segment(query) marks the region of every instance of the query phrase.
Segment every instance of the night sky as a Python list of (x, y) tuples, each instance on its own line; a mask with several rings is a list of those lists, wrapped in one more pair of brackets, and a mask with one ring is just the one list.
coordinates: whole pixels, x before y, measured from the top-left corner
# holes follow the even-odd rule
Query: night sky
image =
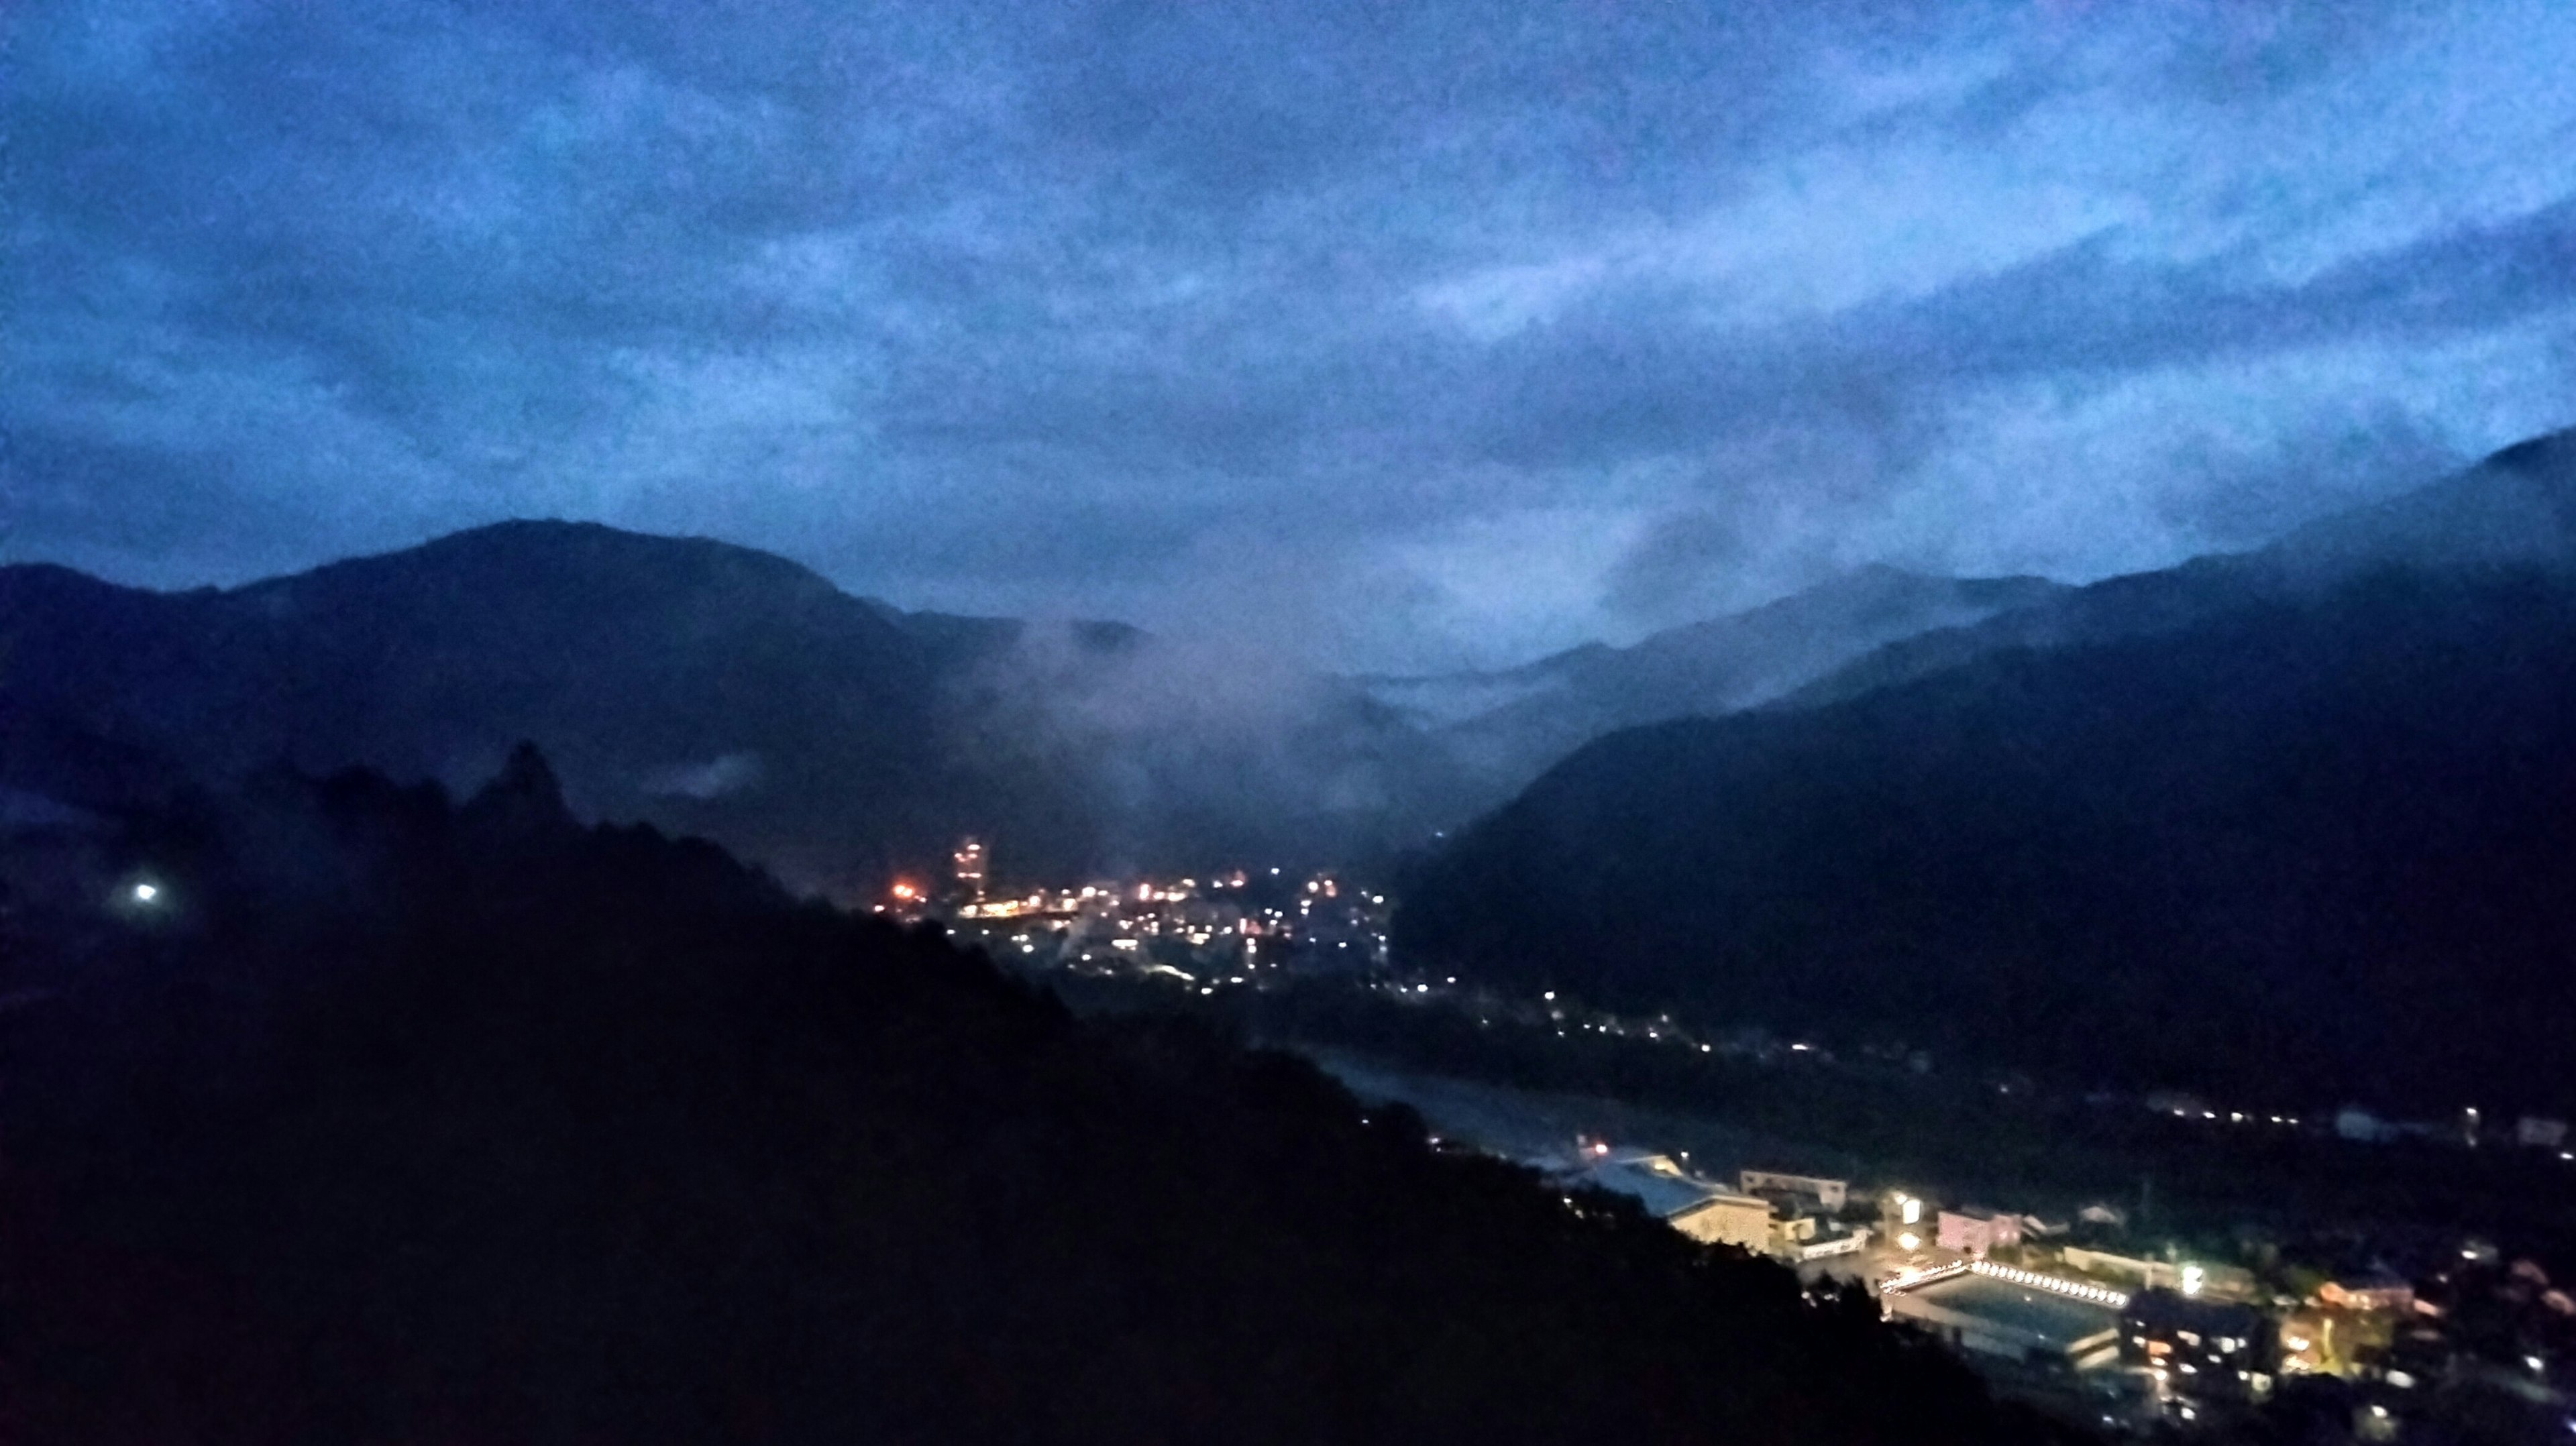
[(2240, 545), (2576, 417), (2576, 13), (2564, 0), (2282, 4), (2235, 0), (1935, 4), (956, 4), (103, 0), (8, 6), (1, 420), (8, 430), (0, 551), (160, 586), (236, 581), (516, 515), (577, 517), (764, 546), (907, 607), (1124, 618), (1361, 669), (1503, 662), (1754, 602), (1865, 562), (2082, 579)]

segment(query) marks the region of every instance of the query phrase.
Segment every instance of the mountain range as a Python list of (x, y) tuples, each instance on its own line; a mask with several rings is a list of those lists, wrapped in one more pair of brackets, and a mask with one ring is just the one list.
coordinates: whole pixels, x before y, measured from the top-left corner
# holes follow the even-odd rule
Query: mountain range
[(965, 833), (997, 839), (1005, 871), (1024, 876), (1357, 852), (1431, 829), (1443, 771), (1418, 732), (1341, 680), (1265, 662), (1202, 654), (1114, 623), (1047, 624), (913, 612), (848, 594), (786, 559), (713, 541), (644, 536), (587, 524), (522, 521), (228, 590), (146, 593), (41, 564), (0, 569), (0, 783), (111, 803), (145, 780), (227, 780), (276, 761), (315, 771), (360, 764), (465, 790), (491, 774), (515, 740), (540, 742), (558, 762), (576, 807), (593, 816), (644, 820), (722, 840), (802, 885), (848, 894), (934, 863)]
[(2315, 524), (2261, 550), (2075, 588), (1968, 625), (1902, 639), (1758, 709), (1622, 732), (1589, 743), (1425, 865), (1396, 921), (1398, 949), (1424, 967), (1789, 1030), (1901, 1041), (2080, 1079), (2237, 1090), (2289, 1105), (2353, 1097), (2419, 1104), (2576, 1105), (2576, 1067), (2558, 1044), (2576, 1022), (2576, 653), (2576, 432), (2528, 442), (2418, 492)]
[[(1890, 640), (1985, 618), (2063, 591), (2042, 579), (1953, 580), (1871, 568), (1744, 614), (1660, 633), (1630, 648), (1578, 648), (1505, 675), (1347, 680), (1269, 656), (1175, 641), (1112, 622), (1045, 623), (915, 612), (845, 592), (788, 559), (710, 540), (645, 536), (588, 523), (506, 523), (236, 588), (150, 593), (41, 564), (0, 568), (0, 784), (95, 804), (162, 796), (185, 780), (225, 781), (275, 761), (317, 771), (360, 764), (466, 791), (490, 775), (515, 740), (536, 740), (555, 758), (576, 806), (592, 817), (643, 820), (720, 840), (802, 886), (857, 898), (899, 873), (931, 870), (963, 834), (991, 839), (1005, 876), (1055, 878), (1289, 861), (1348, 864), (1386, 857), (1507, 798), (1549, 763), (1597, 734), (1638, 723), (1729, 711), (1794, 689)], [(1500, 706), (1442, 712), (1434, 704), (1481, 689)]]
[(1721, 715), (1771, 700), (1823, 677), (1889, 643), (2035, 606), (2069, 589), (2039, 577), (1963, 579), (1930, 576), (1874, 564), (1748, 611), (1660, 631), (1626, 648), (1589, 643), (1511, 670), (1368, 680), (1373, 697), (1406, 711), (1432, 732), (1475, 785), (1500, 800), (1588, 740), (1619, 729), (1685, 717)]
[[(1627, 647), (1583, 646), (1504, 672), (1343, 679), (1267, 655), (1215, 649), (1113, 623), (1046, 623), (917, 612), (847, 593), (794, 562), (730, 544), (559, 522), (511, 522), (231, 589), (143, 592), (42, 564), (0, 568), (0, 788), (91, 806), (121, 806), (282, 761), (312, 771), (362, 764), (463, 792), (489, 776), (518, 739), (544, 745), (585, 816), (646, 821), (719, 840), (796, 884), (846, 898), (870, 896), (896, 874), (934, 869), (962, 834), (988, 838), (1003, 878), (1390, 859), (1497, 806), (1597, 738), (1618, 755), (1623, 730), (1689, 719), (1732, 719), (1722, 729), (1832, 730), (1838, 707), (1946, 677), (1964, 699), (2030, 658), (2183, 635), (2256, 608), (2303, 609), (2377, 568), (2474, 581), (2548, 567), (2571, 552), (2565, 436), (2535, 441), (2425, 489), (2316, 523), (2267, 548), (2074, 588), (2037, 578), (1954, 579), (1869, 567), (1749, 611), (1668, 630)], [(1751, 720), (1812, 712), (1806, 726)]]

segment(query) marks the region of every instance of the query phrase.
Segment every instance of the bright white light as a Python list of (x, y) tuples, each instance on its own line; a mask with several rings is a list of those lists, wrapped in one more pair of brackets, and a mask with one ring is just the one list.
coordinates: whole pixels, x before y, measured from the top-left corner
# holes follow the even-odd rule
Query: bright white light
[(1901, 1197), (1902, 1223), (1910, 1225), (1919, 1223), (1921, 1218), (1922, 1203), (1920, 1199), (1909, 1197)]
[(2202, 1267), (2195, 1265), (2186, 1265), (2181, 1272), (2181, 1290), (2185, 1296), (2196, 1296), (2202, 1290), (2205, 1280), (2205, 1273)]
[(1921, 1247), (1921, 1239), (1919, 1235), (1910, 1232), (1900, 1235), (1898, 1242), (1900, 1247), (1909, 1252), (1917, 1250)]
[(150, 904), (156, 901), (161, 893), (157, 885), (147, 882), (141, 882), (133, 885), (131, 892), (134, 901), (141, 904)]

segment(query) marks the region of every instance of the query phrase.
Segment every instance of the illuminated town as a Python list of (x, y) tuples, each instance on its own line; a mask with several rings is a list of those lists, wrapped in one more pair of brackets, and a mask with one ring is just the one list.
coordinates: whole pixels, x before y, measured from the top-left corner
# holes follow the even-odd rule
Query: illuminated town
[[(2465, 1387), (2502, 1392), (2546, 1413), (2567, 1414), (2567, 1370), (2576, 1363), (2576, 1303), (2535, 1260), (2507, 1255), (2482, 1237), (2453, 1230), (2313, 1237), (2288, 1245), (2248, 1233), (2231, 1242), (2166, 1235), (2146, 1226), (2131, 1206), (2100, 1200), (2063, 1213), (1944, 1201), (1919, 1188), (1747, 1166), (1726, 1172), (1676, 1153), (1588, 1138), (1517, 1157), (1559, 1183), (1569, 1209), (1590, 1209), (1585, 1187), (1626, 1196), (1692, 1238), (1762, 1254), (1796, 1268), (1812, 1295), (1856, 1287), (1873, 1293), (1885, 1315), (1947, 1344), (1979, 1368), (1999, 1390), (2074, 1423), (2120, 1433), (2173, 1431), (2231, 1439), (2267, 1420), (2324, 1419), (2363, 1441), (2401, 1440)], [(2569, 1164), (2560, 1121), (2524, 1119), (2507, 1132), (2416, 1140), (2424, 1149), (2503, 1152), (2529, 1167)], [(2376, 1149), (2392, 1141), (2355, 1132), (2356, 1121), (2296, 1123), (2194, 1108), (2186, 1128), (2298, 1127), (2347, 1149)]]
[[(1652, 1142), (1598, 1135), (1472, 1139), (1464, 1132), (1443, 1147), (1483, 1149), (1539, 1171), (1577, 1213), (1599, 1208), (1597, 1191), (1624, 1197), (1693, 1239), (1759, 1254), (1793, 1267), (1814, 1294), (1863, 1288), (1886, 1315), (1954, 1348), (2002, 1391), (2072, 1423), (2120, 1433), (2176, 1431), (2222, 1439), (2284, 1404), (2331, 1416), (2358, 1441), (2397, 1441), (2450, 1382), (2471, 1380), (2555, 1411), (2576, 1358), (2576, 1302), (2537, 1264), (2460, 1230), (2238, 1246), (2155, 1229), (2138, 1202), (2088, 1201), (2067, 1209), (1944, 1198), (1914, 1181), (1840, 1178), (1749, 1156), (1726, 1164)], [(1588, 1048), (1633, 1049), (1745, 1068), (1930, 1076), (1937, 1065), (1922, 1051), (1857, 1050), (1847, 1059), (1825, 1043), (1604, 1011), (1551, 992), (1519, 1000), (1449, 977), (1414, 976), (1388, 953), (1389, 897), (1328, 873), (1235, 870), (1216, 875), (995, 890), (987, 844), (964, 839), (944, 880), (897, 879), (876, 912), (907, 922), (934, 921), (1029, 978), (1126, 984), (1221, 1008), (1225, 999), (1312, 985)], [(2576, 1182), (2567, 1124), (2556, 1119), (2388, 1121), (2357, 1107), (2303, 1112), (2237, 1107), (2166, 1091), (2086, 1102), (2213, 1139), (2307, 1140), (2346, 1150), (2477, 1151), (2560, 1172), (2556, 1189)], [(2031, 1091), (2028, 1081), (2002, 1080), (1999, 1092)]]
[(875, 911), (906, 921), (936, 919), (962, 941), (980, 944), (999, 962), (1026, 971), (1062, 970), (1079, 976), (1161, 978), (1211, 994), (1288, 970), (1375, 970), (1387, 964), (1386, 896), (1351, 886), (1329, 872), (1296, 878), (1271, 867), (1257, 875), (1240, 869), (1214, 877), (1101, 881), (997, 893), (989, 885), (987, 845), (970, 837), (959, 844), (944, 882), (897, 879)]

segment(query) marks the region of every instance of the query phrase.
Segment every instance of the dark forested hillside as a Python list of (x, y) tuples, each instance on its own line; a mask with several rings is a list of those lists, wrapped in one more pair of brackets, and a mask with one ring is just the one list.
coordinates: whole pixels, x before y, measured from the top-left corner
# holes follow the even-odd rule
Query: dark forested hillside
[[(1706, 1249), (1601, 1198), (1567, 1204), (1512, 1167), (1430, 1150), (1410, 1116), (1363, 1111), (1312, 1068), (1169, 1025), (1084, 1023), (937, 939), (795, 902), (709, 845), (573, 824), (541, 759), (525, 753), (467, 807), (355, 773), (318, 784), (270, 772), (238, 797), (9, 835), (7, 1006), (0, 1008), (0, 1437), (15, 1441), (1482, 1441), (1999, 1442), (2026, 1436), (1938, 1353), (1892, 1337), (1867, 1306), (1806, 1303), (1786, 1271)], [(30, 881), (30, 849), (90, 868)]]
[(2165, 632), (2049, 651), (1999, 650), (1934, 676), (1825, 706), (1637, 730), (1592, 744), (1461, 838), (1431, 866), (1396, 921), (1399, 947), (1419, 962), (1625, 1004), (1679, 1005), (1703, 1017), (1907, 1040), (2076, 1079), (2257, 1089), (2294, 1104), (2354, 1097), (2420, 1104), (2576, 1105), (2576, 1061), (2562, 1048), (2576, 1013), (2576, 589), (2561, 573), (2474, 570), (2383, 572), (2251, 604)]

